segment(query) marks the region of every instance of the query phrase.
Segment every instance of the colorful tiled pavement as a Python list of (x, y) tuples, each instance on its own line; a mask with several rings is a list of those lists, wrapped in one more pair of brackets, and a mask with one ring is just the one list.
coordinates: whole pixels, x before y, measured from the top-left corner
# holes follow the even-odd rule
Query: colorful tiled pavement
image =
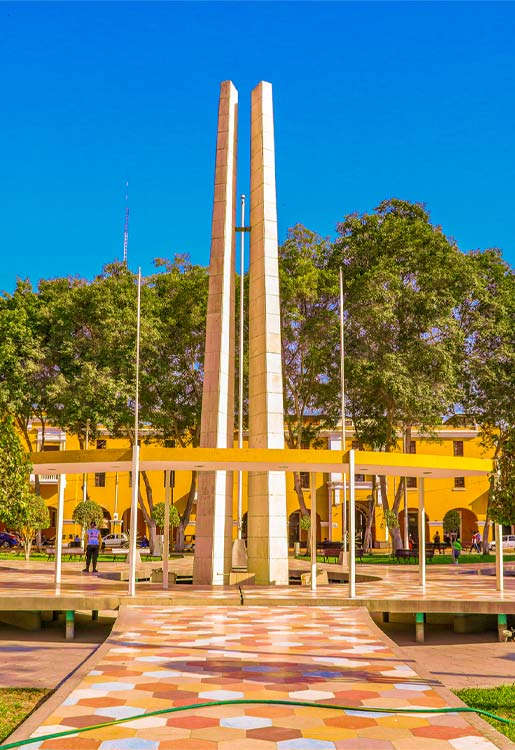
[[(449, 713), (403, 715), (382, 713), (381, 708), (443, 708), (449, 706), (445, 691), (423, 679), (391, 649), (389, 642), (375, 629), (365, 608), (325, 607), (152, 607), (124, 606), (104, 654), (79, 684), (37, 730), (35, 736), (97, 724), (112, 718), (140, 716), (127, 724), (22, 746), (26, 750), (342, 750), (492, 750), (495, 746), (463, 714)], [(284, 699), (346, 705), (348, 710), (270, 705), (235, 705), (215, 706), (145, 719), (147, 711), (202, 702), (239, 699)], [(359, 706), (374, 708), (372, 713), (359, 713)]]

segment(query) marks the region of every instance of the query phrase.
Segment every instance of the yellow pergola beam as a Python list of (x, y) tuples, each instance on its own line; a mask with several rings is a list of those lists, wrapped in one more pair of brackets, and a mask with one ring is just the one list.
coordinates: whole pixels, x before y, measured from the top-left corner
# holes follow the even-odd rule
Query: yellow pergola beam
[[(311, 449), (300, 450), (284, 449), (216, 448), (171, 448), (142, 446), (140, 456), (140, 469), (149, 471), (158, 470), (211, 471), (216, 470), (239, 471), (299, 471), (329, 473), (349, 473), (349, 452)], [(440, 456), (429, 454), (413, 454), (355, 451), (355, 472), (368, 475), (413, 476), (437, 478), (463, 476), (486, 476), (492, 471), (492, 460), (486, 459)], [(56, 452), (37, 452), (30, 454), (34, 474), (64, 474), (131, 471), (132, 467), (132, 453), (130, 449), (104, 449), (100, 450), (68, 450)]]

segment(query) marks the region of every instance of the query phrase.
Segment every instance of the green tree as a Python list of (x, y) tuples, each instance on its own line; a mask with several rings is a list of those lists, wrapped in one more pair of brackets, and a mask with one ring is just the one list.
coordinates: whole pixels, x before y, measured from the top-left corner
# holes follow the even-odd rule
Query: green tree
[(460, 524), (460, 517), (459, 512), (453, 509), (446, 512), (443, 519), (443, 530), (445, 534), (459, 534)]
[(102, 523), (104, 518), (102, 507), (92, 500), (86, 500), (78, 503), (72, 514), (72, 519), (77, 523), (81, 525), (84, 534), (93, 521), (99, 527)]
[[(0, 409), (3, 414), (10, 413), (25, 442), (28, 451), (44, 448), (49, 401), (48, 388), (53, 376), (53, 365), (46, 335), (46, 324), (45, 315), (37, 293), (33, 290), (29, 281), (18, 281), (13, 295), (5, 294), (0, 298), (0, 361), (2, 365), (0, 377)], [(34, 446), (29, 433), (29, 424), (35, 415), (41, 423), (39, 446)]]
[[(153, 517), (156, 523), (156, 526), (160, 529), (164, 529), (165, 521), (165, 502), (159, 502), (154, 505), (153, 512)], [(169, 526), (174, 528), (179, 526), (180, 522), (180, 515), (175, 505), (170, 505), (169, 514)]]
[[(464, 335), (456, 312), (470, 285), (470, 270), (466, 258), (440, 228), (431, 224), (429, 215), (422, 205), (391, 198), (380, 204), (373, 214), (349, 215), (338, 227), (339, 236), (334, 247), (334, 262), (343, 267), (346, 320), (346, 359), (347, 403), (361, 444), (389, 452), (397, 447), (400, 439), (410, 440), (412, 425), (429, 435), (445, 414), (451, 413), (459, 399), (459, 370)], [(400, 481), (394, 498), (388, 498), (386, 479), (384, 475), (380, 480), (383, 507), (386, 512), (392, 510), (397, 518), (405, 481)], [(390, 527), (396, 548), (402, 546), (399, 526)]]
[(49, 527), (50, 523), (50, 514), (43, 498), (32, 493), (28, 503), (20, 503), (12, 509), (8, 524), (11, 529), (15, 530), (19, 533), (22, 540), (26, 560), (29, 561), (34, 536), (41, 530)]
[[(0, 420), (0, 521), (4, 522), (8, 527), (23, 532), (24, 526), (28, 526), (30, 518), (36, 524), (35, 528), (41, 528), (45, 526), (38, 526), (38, 519), (44, 521), (38, 513), (39, 505), (29, 483), (31, 468), (31, 464), (27, 453), (24, 449), (16, 432), (12, 417), (4, 415)], [(24, 539), (26, 559), (30, 556), (30, 547)], [(48, 527), (48, 513), (46, 518)]]
[(494, 475), (489, 495), (483, 543), (483, 553), (488, 553), (488, 518), (496, 520), (504, 516), (501, 501), (506, 503), (506, 511), (509, 516), (510, 476), (515, 426), (515, 339), (515, 272), (503, 259), (498, 249), (471, 252), (468, 259), (473, 273), (474, 287), (461, 306), (460, 317), (465, 335), (466, 355), (463, 360), (463, 404), (465, 410), (479, 426), (481, 439), (485, 450), (492, 451), (499, 471)]
[[(155, 262), (158, 272), (148, 279), (148, 284), (153, 294), (153, 321), (154, 335), (146, 340), (142, 353), (141, 396), (142, 418), (155, 429), (156, 435), (165, 443), (182, 447), (199, 445), (202, 402), (203, 372), (206, 326), (208, 282), (207, 268), (191, 264), (186, 256), (176, 256), (173, 261), (160, 259)], [(178, 527), (176, 545), (178, 550), (183, 550), (185, 529), (189, 522), (196, 495), (197, 472), (193, 471), (190, 486)], [(148, 476), (142, 479), (148, 484)]]
[[(300, 224), (290, 229), (286, 241), (279, 249), (279, 267), (281, 311), (282, 360), (284, 381), (284, 404), (287, 446), (296, 450), (318, 444), (320, 430), (336, 426), (340, 416), (340, 384), (338, 350), (339, 346), (338, 301), (338, 276), (330, 265), (332, 253), (330, 243)], [(294, 472), (294, 485), (302, 517), (310, 515), (304, 499), (299, 472)]]

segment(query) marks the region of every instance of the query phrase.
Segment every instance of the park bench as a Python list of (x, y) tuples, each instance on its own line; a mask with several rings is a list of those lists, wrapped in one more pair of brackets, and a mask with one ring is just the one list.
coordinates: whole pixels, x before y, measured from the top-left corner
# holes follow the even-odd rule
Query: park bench
[[(101, 553), (106, 557), (111, 557), (113, 561), (117, 559), (124, 560), (128, 559), (129, 551), (128, 547), (123, 548), (112, 548), (106, 549)], [(150, 555), (150, 548), (137, 548), (141, 558)]]
[[(324, 562), (329, 562), (331, 558), (336, 562), (338, 562), (340, 554), (342, 550), (342, 546), (340, 542), (334, 543), (328, 547), (317, 548), (317, 554), (323, 556)], [(364, 552), (363, 547), (356, 547), (355, 556), (362, 562)]]
[[(397, 549), (394, 554), (394, 558), (395, 562), (403, 561), (404, 562), (411, 562), (411, 560), (418, 561), (419, 555), (417, 549), (410, 550), (402, 549)], [(425, 557), (427, 562), (432, 562), (434, 555), (435, 550), (433, 545), (426, 547), (425, 553)]]
[[(61, 557), (63, 560), (66, 556), (69, 559), (74, 559), (72, 558), (80, 559), (84, 556), (84, 548), (75, 548), (63, 547), (61, 553)], [(49, 560), (53, 557), (55, 557), (56, 552), (55, 547), (46, 547), (45, 551), (47, 555), (47, 559)]]

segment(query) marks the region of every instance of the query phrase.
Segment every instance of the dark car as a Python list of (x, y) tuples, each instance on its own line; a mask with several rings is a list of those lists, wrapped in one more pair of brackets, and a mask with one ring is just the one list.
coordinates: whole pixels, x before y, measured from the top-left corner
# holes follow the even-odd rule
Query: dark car
[(16, 547), (19, 543), (19, 539), (15, 536), (7, 532), (0, 532), (0, 547)]

